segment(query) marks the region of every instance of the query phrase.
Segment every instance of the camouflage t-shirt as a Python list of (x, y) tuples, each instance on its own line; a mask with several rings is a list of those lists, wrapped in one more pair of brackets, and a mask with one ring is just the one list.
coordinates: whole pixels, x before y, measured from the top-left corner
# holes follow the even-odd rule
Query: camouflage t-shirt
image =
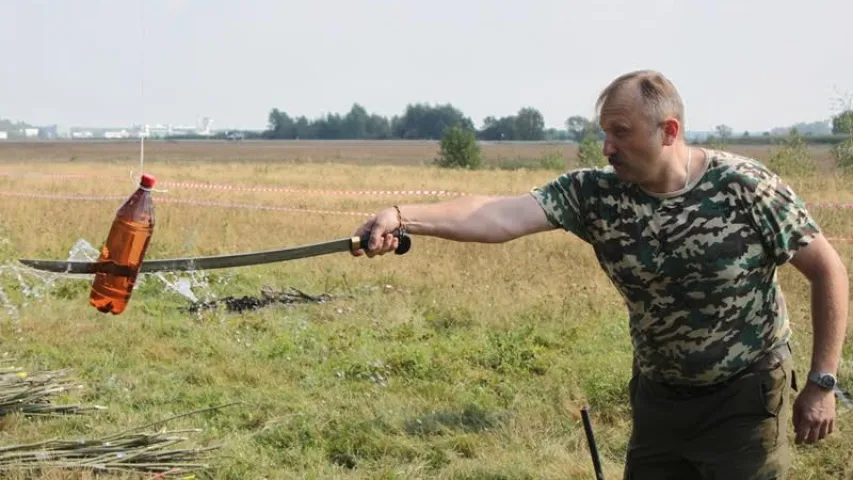
[(707, 159), (702, 176), (685, 189), (664, 195), (651, 194), (634, 184), (618, 180), (611, 167), (573, 170), (531, 191), (554, 226), (570, 232), (592, 245), (599, 263), (623, 297), (628, 308), (631, 338), (635, 349), (635, 364), (643, 374), (662, 382), (696, 385), (715, 383), (737, 373), (767, 351), (788, 341), (791, 333), (784, 299), (777, 280), (777, 269), (820, 232), (802, 201), (781, 179), (757, 161), (725, 152), (705, 150)]

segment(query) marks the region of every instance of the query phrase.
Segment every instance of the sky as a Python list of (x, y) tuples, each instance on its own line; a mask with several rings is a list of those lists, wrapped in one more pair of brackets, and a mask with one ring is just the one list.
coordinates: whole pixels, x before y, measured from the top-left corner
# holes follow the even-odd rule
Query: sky
[(327, 113), (347, 113), (355, 101), (380, 116), (402, 115), (408, 103), (453, 104), (480, 126), (484, 117), (513, 115), (522, 107), (533, 106), (543, 114), (547, 127), (561, 128), (571, 115), (593, 116), (595, 97), (614, 77), (631, 70), (648, 68), (660, 71), (674, 82), (685, 102), (687, 130), (710, 130), (723, 123), (737, 131), (762, 131), (803, 121), (825, 120), (837, 112), (836, 100), (853, 96), (853, 58), (849, 33), (853, 25), (853, 2), (846, 0), (797, 1), (791, 0), (638, 1), (500, 0), (327, 0), (321, 1), (241, 0), (0, 0), (0, 118), (40, 125), (81, 126), (122, 126), (163, 123), (195, 125), (202, 116), (214, 118), (214, 128), (264, 128), (271, 108), (314, 119)]

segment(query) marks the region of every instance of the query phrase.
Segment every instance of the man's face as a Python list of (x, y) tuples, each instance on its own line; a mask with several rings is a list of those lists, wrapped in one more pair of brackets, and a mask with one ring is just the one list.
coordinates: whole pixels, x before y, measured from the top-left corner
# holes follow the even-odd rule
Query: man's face
[(607, 156), (617, 175), (621, 180), (639, 183), (650, 181), (659, 175), (663, 165), (662, 152), (665, 146), (670, 143), (661, 125), (657, 125), (643, 112), (638, 93), (626, 88), (611, 95), (602, 106), (600, 117), (600, 124), (605, 134), (603, 153)]

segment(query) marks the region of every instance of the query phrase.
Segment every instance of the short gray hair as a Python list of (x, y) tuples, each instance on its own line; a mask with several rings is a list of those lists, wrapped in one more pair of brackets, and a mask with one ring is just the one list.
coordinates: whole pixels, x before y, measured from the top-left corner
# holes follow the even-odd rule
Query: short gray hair
[[(621, 75), (610, 83), (600, 94), (596, 103), (596, 114), (599, 115), (600, 109), (610, 95), (625, 86), (634, 85), (638, 86), (643, 106), (644, 113), (653, 125), (658, 125), (669, 115), (674, 116), (680, 123), (684, 124), (684, 108), (682, 99), (673, 83), (660, 73), (652, 70), (638, 70)], [(684, 129), (682, 125), (682, 133)]]

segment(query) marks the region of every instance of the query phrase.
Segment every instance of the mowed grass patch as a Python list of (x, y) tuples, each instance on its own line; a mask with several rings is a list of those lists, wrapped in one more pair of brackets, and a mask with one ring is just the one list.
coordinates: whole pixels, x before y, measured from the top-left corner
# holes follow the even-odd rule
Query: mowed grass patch
[[(2, 311), (0, 347), (29, 368), (71, 368), (87, 388), (66, 398), (71, 401), (105, 405), (109, 410), (76, 418), (9, 418), (2, 431), (4, 444), (106, 434), (198, 409), (228, 404), (226, 408), (174, 420), (169, 427), (204, 429), (190, 440), (193, 445), (222, 445), (206, 478), (434, 478), (456, 479), (593, 478), (579, 410), (589, 405), (607, 477), (619, 477), (630, 430), (627, 390), (631, 352), (625, 308), (586, 245), (564, 232), (553, 232), (498, 245), (475, 245), (415, 236), (410, 254), (358, 260), (345, 253), (262, 266), (163, 277), (172, 284), (187, 278), (199, 300), (261, 295), (263, 291), (295, 288), (312, 295), (329, 294), (327, 302), (268, 306), (235, 314), (222, 309), (189, 312), (190, 302), (157, 276), (145, 276), (124, 315), (105, 317), (87, 305), (89, 280), (37, 278), (27, 271), (4, 269), (0, 284), (15, 312)], [(378, 190), (426, 188), (491, 193), (520, 193), (551, 178), (555, 172), (536, 170), (456, 172), (409, 164), (276, 162), (269, 151), (254, 150), (259, 161), (216, 159), (172, 146), (169, 159), (151, 160), (149, 169), (165, 180), (323, 189)], [(158, 221), (148, 258), (231, 253), (289, 246), (349, 236), (366, 216), (203, 206), (157, 202)], [(119, 201), (61, 201), (6, 197), (0, 205), (0, 263), (9, 266), (19, 257), (65, 258), (76, 240), (85, 239), (98, 248)], [(343, 212), (370, 212), (397, 202), (438, 201), (442, 198), (228, 191), (166, 187), (157, 199), (176, 198)], [(836, 435), (817, 447), (795, 447), (793, 478), (845, 478), (849, 471), (851, 417), (841, 406)], [(788, 266), (780, 272), (794, 323), (799, 376), (804, 379), (811, 345), (808, 284)], [(128, 195), (133, 184), (10, 177), (1, 179), (4, 191), (48, 191), (54, 194)], [(42, 160), (39, 170), (127, 174), (128, 163), (78, 159), (64, 164)], [(795, 181), (806, 200), (845, 199), (844, 177), (825, 177), (823, 182)], [(846, 210), (819, 209), (814, 212), (829, 236), (853, 236), (853, 216)], [(24, 172), (34, 168), (24, 161), (4, 160), (4, 168)], [(851, 245), (839, 241), (838, 248), (848, 265), (853, 256)], [(853, 381), (847, 362), (840, 373), (844, 383)], [(87, 145), (89, 155), (110, 154)], [(849, 339), (844, 358), (853, 353)]]

